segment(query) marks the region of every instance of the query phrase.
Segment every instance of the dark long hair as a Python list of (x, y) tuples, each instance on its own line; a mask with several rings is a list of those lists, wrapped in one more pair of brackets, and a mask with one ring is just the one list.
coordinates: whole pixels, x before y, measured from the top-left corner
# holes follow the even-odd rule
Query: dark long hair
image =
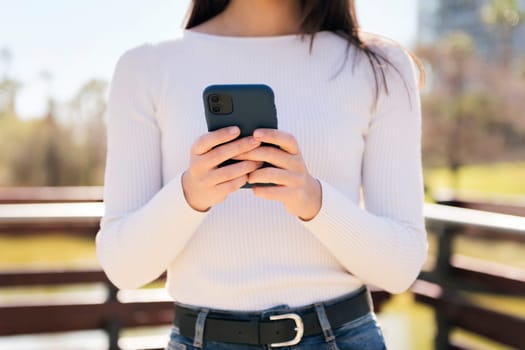
[[(316, 33), (320, 31), (331, 31), (346, 39), (348, 43), (348, 48), (352, 45), (365, 54), (372, 67), (374, 76), (376, 89), (375, 94), (375, 102), (377, 103), (379, 92), (378, 70), (380, 71), (383, 84), (386, 93), (389, 93), (384, 71), (382, 68), (386, 63), (393, 68), (402, 76), (398, 69), (382, 54), (373, 50), (367, 43), (360, 38), (359, 31), (359, 23), (356, 15), (355, 4), (354, 0), (299, 0), (301, 5), (302, 13), (302, 19), (300, 29), (301, 34), (311, 34), (310, 49), (312, 48), (314, 38)], [(202, 23), (222, 12), (229, 4), (231, 0), (193, 0), (189, 10), (185, 21), (184, 28), (189, 29)], [(412, 52), (407, 51), (418, 67), (420, 72), (420, 78), (419, 85), (422, 86), (424, 82), (424, 69), (418, 58)]]

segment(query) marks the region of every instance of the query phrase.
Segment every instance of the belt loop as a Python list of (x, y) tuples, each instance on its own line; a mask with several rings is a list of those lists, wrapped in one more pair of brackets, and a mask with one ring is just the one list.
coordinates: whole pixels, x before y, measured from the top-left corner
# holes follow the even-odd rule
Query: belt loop
[(199, 312), (195, 326), (195, 333), (193, 346), (199, 349), (201, 349), (203, 345), (203, 341), (205, 322), (207, 316), (209, 312), (209, 309), (203, 309)]
[(328, 319), (324, 305), (321, 303), (314, 303), (318, 319), (326, 342), (331, 350), (340, 350), (335, 342), (335, 337)]

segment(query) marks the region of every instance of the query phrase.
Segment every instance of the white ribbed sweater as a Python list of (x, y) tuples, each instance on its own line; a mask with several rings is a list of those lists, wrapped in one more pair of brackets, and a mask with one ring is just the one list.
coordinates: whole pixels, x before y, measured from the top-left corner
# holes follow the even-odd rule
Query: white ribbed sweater
[[(365, 55), (356, 61), (356, 51), (351, 48), (345, 61), (346, 42), (331, 32), (319, 32), (310, 54), (308, 37), (303, 42), (298, 35), (267, 37), (225, 37), (183, 30), (175, 39), (131, 48), (120, 57), (111, 83), (107, 114), (108, 146), (104, 193), (105, 211), (96, 240), (99, 261), (112, 282), (121, 288), (135, 288), (150, 282), (167, 269), (167, 289), (174, 299), (183, 303), (232, 310), (256, 310), (280, 304), (298, 306), (338, 296), (356, 289), (364, 283), (372, 284), (392, 292), (400, 292), (408, 288), (416, 277), (426, 256), (426, 236), (423, 214), (423, 192), (420, 145), (421, 117), (415, 66), (404, 49), (369, 34), (366, 40), (394, 63), (403, 75), (406, 85), (395, 70), (387, 69), (389, 96), (381, 88), (378, 109), (372, 110), (375, 87), (373, 74)], [(202, 91), (209, 84), (262, 83), (271, 86), (275, 94), (279, 128), (293, 134), (297, 140), (309, 171), (322, 185), (322, 208), (313, 220), (305, 222), (287, 213), (281, 203), (256, 198), (250, 190), (239, 190), (206, 213), (194, 211), (185, 200), (181, 185), (181, 174), (188, 168), (190, 147), (198, 137), (207, 131), (202, 103)]]

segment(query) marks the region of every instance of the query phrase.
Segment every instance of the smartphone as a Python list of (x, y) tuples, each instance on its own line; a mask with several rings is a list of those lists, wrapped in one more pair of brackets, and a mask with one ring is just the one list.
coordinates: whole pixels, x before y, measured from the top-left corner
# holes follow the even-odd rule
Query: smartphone
[[(233, 126), (238, 126), (240, 130), (239, 138), (253, 135), (254, 130), (260, 128), (278, 128), (277, 115), (273, 90), (268, 85), (262, 84), (232, 84), (230, 85), (211, 85), (205, 88), (203, 92), (203, 100), (206, 120), (208, 131), (212, 131), (226, 127)], [(218, 165), (223, 166), (231, 164), (239, 161), (230, 159)], [(252, 184), (246, 184), (241, 188), (248, 188), (253, 187)], [(275, 184), (254, 184), (258, 186), (270, 186)], [(271, 164), (264, 163), (262, 167), (271, 166)], [(270, 146), (277, 147), (276, 145), (270, 144), (262, 144)]]

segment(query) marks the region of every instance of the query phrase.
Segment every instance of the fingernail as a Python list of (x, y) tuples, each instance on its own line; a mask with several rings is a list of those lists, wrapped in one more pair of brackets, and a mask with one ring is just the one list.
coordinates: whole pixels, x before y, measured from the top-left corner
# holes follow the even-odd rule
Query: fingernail
[(264, 131), (260, 130), (256, 130), (253, 135), (255, 137), (260, 137), (264, 136)]
[(229, 133), (232, 134), (236, 134), (238, 131), (238, 127), (234, 126), (235, 127), (230, 127), (229, 129)]

